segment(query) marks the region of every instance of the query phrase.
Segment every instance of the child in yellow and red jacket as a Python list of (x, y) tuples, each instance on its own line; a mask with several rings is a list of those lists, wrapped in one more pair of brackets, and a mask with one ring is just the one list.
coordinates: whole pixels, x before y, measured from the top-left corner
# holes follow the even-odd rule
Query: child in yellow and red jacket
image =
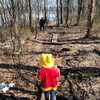
[(45, 96), (45, 100), (49, 100), (49, 94), (50, 96), (50, 100), (54, 100), (57, 87), (57, 80), (60, 75), (60, 70), (56, 67), (54, 65), (54, 60), (52, 56), (52, 54), (42, 54), (40, 58), (40, 61), (41, 67), (38, 72), (38, 80), (40, 81), (42, 90), (43, 91)]

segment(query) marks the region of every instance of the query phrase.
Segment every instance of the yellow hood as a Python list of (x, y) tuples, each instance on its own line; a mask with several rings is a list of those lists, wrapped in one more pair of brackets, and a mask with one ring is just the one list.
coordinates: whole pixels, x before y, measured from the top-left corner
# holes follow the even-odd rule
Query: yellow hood
[(54, 60), (52, 56), (52, 54), (42, 54), (40, 58), (40, 66), (47, 68), (55, 67), (54, 66)]

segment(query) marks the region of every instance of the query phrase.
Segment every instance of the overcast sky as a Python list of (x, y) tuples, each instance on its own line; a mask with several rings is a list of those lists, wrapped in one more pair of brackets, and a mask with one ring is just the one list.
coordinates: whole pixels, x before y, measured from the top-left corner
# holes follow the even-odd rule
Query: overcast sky
[(56, 0), (48, 0), (48, 6), (56, 6)]

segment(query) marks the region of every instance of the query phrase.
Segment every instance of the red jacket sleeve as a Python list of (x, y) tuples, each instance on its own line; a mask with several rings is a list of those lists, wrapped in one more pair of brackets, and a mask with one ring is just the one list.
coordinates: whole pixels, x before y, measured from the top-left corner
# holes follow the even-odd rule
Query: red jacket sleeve
[(60, 70), (57, 68), (55, 69), (56, 77), (60, 77)]
[(43, 76), (41, 68), (38, 72), (38, 80), (41, 81), (42, 81)]

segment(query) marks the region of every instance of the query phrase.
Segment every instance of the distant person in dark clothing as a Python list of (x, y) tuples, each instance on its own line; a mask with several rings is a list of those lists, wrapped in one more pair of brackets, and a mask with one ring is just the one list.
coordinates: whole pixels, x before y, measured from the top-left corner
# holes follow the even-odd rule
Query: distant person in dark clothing
[(39, 22), (40, 28), (40, 30), (44, 30), (44, 27), (46, 20), (42, 17)]

